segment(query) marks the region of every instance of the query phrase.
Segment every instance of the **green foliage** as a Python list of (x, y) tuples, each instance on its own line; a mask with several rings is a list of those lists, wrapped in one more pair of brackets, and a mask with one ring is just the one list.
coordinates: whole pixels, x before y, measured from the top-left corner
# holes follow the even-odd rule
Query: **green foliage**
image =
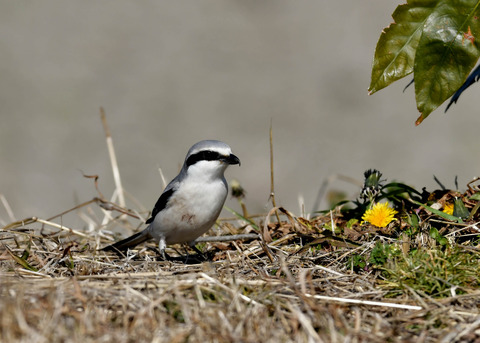
[(352, 228), (356, 225), (358, 224), (359, 220), (355, 218), (350, 219), (346, 224), (346, 227), (351, 229)]
[[(333, 207), (341, 207), (343, 216), (348, 220), (347, 224), (347, 228), (352, 228), (364, 214), (366, 210), (370, 208), (376, 203), (385, 200), (392, 204), (395, 209), (407, 215), (417, 205), (421, 205), (422, 195), (419, 191), (403, 183), (397, 182), (392, 182), (385, 184), (386, 179), (381, 179), (382, 175), (378, 170), (370, 169), (364, 173), (364, 184), (360, 194), (361, 200), (346, 200), (338, 203)], [(416, 223), (411, 226), (418, 227), (418, 218), (410, 218)], [(356, 206), (352, 208), (346, 207), (343, 205), (350, 203)], [(330, 211), (320, 211), (327, 214)], [(330, 231), (332, 227), (327, 227)]]
[(206, 243), (197, 243), (195, 246), (198, 250), (199, 251), (203, 253), (205, 246), (206, 248)]
[(417, 120), (416, 125), (420, 124), (426, 117), (460, 88), (475, 65), (480, 55), (476, 40), (480, 32), (480, 1), (474, 0), (410, 0), (405, 4), (398, 6), (392, 15), (394, 22), (382, 32), (376, 47), (369, 90), (371, 94), (412, 73), (414, 74), (417, 107), (421, 114)]
[(413, 200), (412, 202), (422, 207), (436, 215), (441, 217), (446, 220), (454, 222), (463, 223), (462, 219), (453, 215), (450, 215), (442, 211), (435, 209), (420, 202)]
[(38, 271), (35, 267), (31, 266), (27, 261), (28, 258), (30, 254), (30, 244), (27, 249), (25, 249), (20, 257), (14, 254), (12, 250), (10, 248), (6, 247), (7, 251), (14, 260), (25, 269), (33, 271)]
[(392, 182), (387, 184), (382, 187), (381, 193), (377, 200), (378, 201), (382, 199), (386, 199), (397, 206), (399, 206), (407, 200), (416, 199), (421, 200), (421, 193), (415, 189), (405, 184), (397, 182)]
[(351, 256), (348, 261), (348, 267), (352, 268), (353, 270), (357, 271), (365, 269), (365, 268), (367, 264), (364, 256), (363, 255), (355, 254)]
[(470, 200), (473, 200), (480, 201), (480, 192), (476, 192), (478, 193), (474, 193), (470, 198)]
[(457, 217), (465, 219), (469, 217), (470, 213), (469, 212), (466, 208), (464, 203), (463, 203), (462, 199), (458, 198), (456, 198), (454, 202), (454, 206), (453, 215)]
[(73, 271), (75, 268), (74, 260), (71, 254), (70, 254), (63, 260), (64, 266)]
[(413, 213), (409, 214), (410, 213), (406, 213), (406, 215), (405, 219), (407, 223), (410, 228), (407, 233), (410, 235), (414, 232), (413, 231), (418, 229), (419, 227), (419, 218), (417, 214)]
[(449, 243), (448, 242), (447, 238), (440, 234), (437, 228), (433, 227), (430, 230), (430, 236), (438, 243), (443, 246), (445, 246)]
[(339, 227), (335, 225), (334, 224), (333, 228), (331, 223), (326, 223), (323, 225), (323, 229), (332, 232), (334, 234), (340, 234), (342, 231), (343, 230)]
[(478, 266), (480, 259), (480, 254), (475, 251), (466, 251), (460, 247), (449, 249), (422, 249), (414, 250), (408, 255), (397, 255), (394, 262), (386, 266), (382, 270), (382, 274), (385, 279), (385, 286), (389, 288), (395, 288), (412, 289), (421, 293), (436, 297), (446, 297), (451, 295), (451, 291), (457, 294), (462, 294), (468, 291), (479, 287), (480, 273)]
[[(478, 251), (465, 250), (462, 246), (448, 247), (446, 238), (439, 234), (438, 229), (432, 228), (429, 235), (446, 248), (445, 249), (431, 248), (414, 249), (407, 254), (401, 253), (397, 245), (378, 242), (370, 253), (368, 262), (381, 272), (383, 281), (380, 283), (385, 287), (393, 290), (404, 289), (412, 289), (421, 293), (437, 297), (448, 297), (453, 292), (460, 294), (479, 288), (480, 272), (478, 266), (480, 259)], [(349, 266), (356, 270), (365, 268), (365, 259), (359, 255), (354, 255), (349, 260)]]
[(376, 197), (381, 190), (383, 186), (382, 173), (377, 170), (373, 169), (368, 169), (364, 174), (364, 184), (361, 193), (361, 198), (372, 203), (374, 202)]
[(369, 263), (381, 266), (385, 264), (388, 260), (394, 253), (394, 252), (391, 245), (382, 243), (383, 242), (378, 241), (375, 245), (370, 254)]
[(431, 1), (427, 0), (420, 4), (420, 1), (410, 1), (406, 4), (398, 6), (392, 15), (394, 22), (382, 32), (376, 47), (369, 91), (372, 94), (384, 88), (393, 82), (406, 76), (412, 73), (414, 69), (415, 54), (422, 32), (422, 28), (428, 17), (435, 7), (436, 1)]

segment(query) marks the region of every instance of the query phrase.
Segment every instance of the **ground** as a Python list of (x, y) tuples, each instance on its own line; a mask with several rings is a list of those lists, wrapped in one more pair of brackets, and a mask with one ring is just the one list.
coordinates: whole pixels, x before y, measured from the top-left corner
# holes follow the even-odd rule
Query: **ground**
[[(0, 341), (73, 342), (409, 342), (480, 342), (480, 309), (478, 229), (472, 191), (460, 194), (451, 191), (423, 194), (426, 206), (417, 205), (412, 192), (405, 188), (401, 199), (386, 184), (382, 190), (385, 199), (398, 210), (393, 220), (382, 229), (362, 220), (361, 215), (369, 201), (359, 201), (304, 218), (281, 208), (259, 216), (251, 216), (246, 213), (219, 220), (218, 226), (209, 232), (209, 236), (224, 236), (249, 233), (244, 239), (221, 242), (205, 242), (197, 245), (203, 256), (179, 246), (169, 247), (170, 261), (161, 260), (153, 242), (141, 245), (124, 257), (97, 250), (118, 238), (111, 235), (109, 230), (119, 225), (134, 232), (139, 220), (122, 216), (112, 217), (100, 224), (80, 229), (61, 227), (61, 217), (48, 220), (33, 218), (5, 226), (0, 233)], [(462, 220), (455, 216), (443, 218), (433, 204), (445, 203), (461, 198), (471, 216)], [(86, 215), (103, 207), (118, 215), (118, 207), (97, 198), (75, 211)]]

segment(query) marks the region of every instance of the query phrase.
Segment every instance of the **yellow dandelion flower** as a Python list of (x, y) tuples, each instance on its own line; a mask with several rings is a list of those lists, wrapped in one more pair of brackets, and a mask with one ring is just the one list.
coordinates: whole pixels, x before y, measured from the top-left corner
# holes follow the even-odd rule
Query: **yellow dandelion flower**
[(398, 212), (391, 208), (388, 203), (377, 203), (371, 208), (366, 211), (362, 217), (363, 220), (368, 222), (378, 227), (385, 227), (394, 219), (394, 215)]
[(450, 204), (445, 204), (444, 207), (443, 212), (449, 214), (449, 215), (453, 215), (454, 208), (454, 204), (452, 203)]

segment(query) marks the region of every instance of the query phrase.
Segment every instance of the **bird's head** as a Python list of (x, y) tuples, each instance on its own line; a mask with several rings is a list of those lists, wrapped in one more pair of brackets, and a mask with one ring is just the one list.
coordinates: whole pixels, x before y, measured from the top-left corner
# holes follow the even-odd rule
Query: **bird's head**
[(232, 153), (230, 146), (223, 142), (216, 140), (204, 140), (197, 143), (190, 148), (187, 154), (183, 168), (190, 174), (204, 175), (207, 177), (214, 177), (219, 176), (223, 177), (223, 173), (229, 165), (241, 164), (239, 158)]

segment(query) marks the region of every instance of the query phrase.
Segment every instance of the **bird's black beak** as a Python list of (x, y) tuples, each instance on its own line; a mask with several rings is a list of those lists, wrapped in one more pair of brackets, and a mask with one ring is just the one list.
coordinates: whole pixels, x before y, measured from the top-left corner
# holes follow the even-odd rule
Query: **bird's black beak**
[(236, 164), (241, 165), (241, 163), (238, 157), (233, 154), (230, 154), (226, 159), (225, 161), (229, 164), (231, 165), (235, 165)]

